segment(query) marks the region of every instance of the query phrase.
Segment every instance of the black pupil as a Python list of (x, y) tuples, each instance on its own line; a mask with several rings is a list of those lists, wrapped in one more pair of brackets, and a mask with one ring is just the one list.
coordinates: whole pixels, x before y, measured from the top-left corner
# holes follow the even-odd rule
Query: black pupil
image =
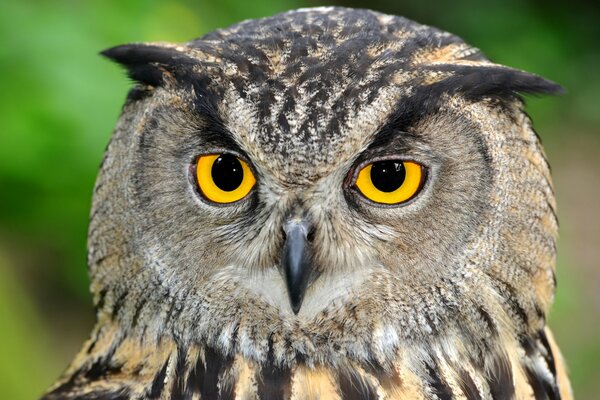
[(379, 190), (383, 192), (392, 192), (401, 187), (405, 179), (406, 173), (403, 163), (401, 161), (393, 160), (388, 161), (381, 161), (373, 163), (370, 174), (373, 185)]
[(230, 154), (221, 154), (214, 162), (211, 171), (212, 178), (217, 187), (224, 191), (232, 191), (238, 188), (241, 184), (243, 180), (243, 170), (240, 161), (234, 156)]

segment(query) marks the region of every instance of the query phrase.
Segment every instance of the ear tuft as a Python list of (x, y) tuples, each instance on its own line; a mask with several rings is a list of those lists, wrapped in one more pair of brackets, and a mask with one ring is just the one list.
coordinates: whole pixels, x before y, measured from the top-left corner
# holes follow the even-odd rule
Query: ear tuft
[(497, 65), (490, 65), (472, 66), (447, 64), (442, 66), (437, 66), (431, 69), (442, 71), (451, 71), (452, 75), (435, 84), (436, 89), (447, 92), (462, 93), (466, 98), (477, 99), (484, 97), (516, 98), (523, 94), (534, 94), (557, 95), (566, 92), (559, 84), (527, 72)]
[(129, 77), (135, 81), (155, 87), (160, 86), (164, 83), (164, 75), (167, 71), (175, 74), (181, 70), (188, 70), (192, 65), (196, 64), (195, 60), (174, 48), (156, 45), (136, 44), (128, 44), (110, 48), (101, 52), (100, 54), (122, 65), (127, 69)]

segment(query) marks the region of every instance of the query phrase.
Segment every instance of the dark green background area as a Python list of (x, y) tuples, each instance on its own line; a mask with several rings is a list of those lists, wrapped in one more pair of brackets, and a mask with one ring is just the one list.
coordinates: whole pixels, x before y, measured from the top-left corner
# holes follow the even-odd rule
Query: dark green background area
[[(99, 51), (118, 44), (145, 41), (184, 41), (243, 19), (260, 17), (293, 8), (321, 5), (317, 2), (221, 0), (217, 2), (187, 1), (66, 1), (0, 1), (0, 399), (34, 399), (60, 374), (88, 334), (94, 321), (86, 269), (86, 232), (91, 193), (97, 169), (130, 83), (119, 68), (98, 56)], [(600, 380), (600, 248), (600, 11), (592, 2), (495, 1), (479, 2), (468, 1), (381, 0), (369, 2), (337, 0), (336, 5), (370, 8), (403, 16), (453, 32), (479, 48), (494, 61), (540, 74), (565, 86), (568, 94), (554, 98), (528, 98), (528, 110), (544, 143), (553, 168), (561, 222), (558, 270), (558, 292), (550, 321), (570, 367), (577, 399), (597, 399), (597, 384)]]

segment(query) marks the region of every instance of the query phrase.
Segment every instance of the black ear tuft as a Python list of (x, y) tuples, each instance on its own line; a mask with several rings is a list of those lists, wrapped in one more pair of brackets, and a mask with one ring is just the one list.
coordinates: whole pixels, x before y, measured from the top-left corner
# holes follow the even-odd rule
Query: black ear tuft
[(435, 70), (452, 71), (453, 75), (433, 85), (442, 87), (435, 88), (445, 92), (462, 93), (466, 98), (477, 99), (484, 97), (509, 98), (515, 98), (522, 94), (545, 94), (552, 95), (565, 93), (564, 89), (558, 84), (533, 74), (511, 68), (494, 65), (469, 66), (463, 65), (449, 65), (437, 66)]
[(490, 73), (490, 82), (498, 82), (501, 86), (503, 83), (513, 91), (513, 92), (523, 94), (532, 94), (555, 95), (564, 94), (565, 90), (561, 85), (537, 75), (518, 70), (510, 69), (506, 69), (509, 71), (501, 71), (502, 68), (498, 68), (498, 73)]
[(173, 48), (155, 45), (135, 44), (128, 44), (115, 47), (102, 51), (100, 54), (124, 66), (128, 71), (129, 77), (135, 81), (156, 87), (164, 84), (164, 75), (167, 71), (176, 75), (178, 71), (189, 70), (191, 66), (196, 64), (195, 60), (183, 53)]

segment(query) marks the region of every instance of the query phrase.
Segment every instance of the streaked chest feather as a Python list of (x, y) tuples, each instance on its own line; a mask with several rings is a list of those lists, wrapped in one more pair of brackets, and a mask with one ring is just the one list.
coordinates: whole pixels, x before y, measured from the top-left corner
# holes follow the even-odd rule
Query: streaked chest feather
[(44, 399), (295, 399), (554, 399), (568, 399), (567, 387), (563, 388), (564, 368), (548, 330), (540, 332), (534, 337), (523, 339), (516, 347), (496, 348), (488, 354), (466, 356), (457, 349), (429, 349), (430, 353), (420, 354), (414, 351), (400, 351), (396, 364), (387, 366), (348, 361), (337, 365), (308, 365), (299, 360), (292, 366), (276, 365), (268, 361), (261, 365), (237, 355), (226, 356), (209, 347), (192, 346), (185, 348), (170, 340), (163, 340), (152, 344), (130, 339), (120, 339), (116, 332), (107, 332), (95, 340), (91, 340), (59, 383)]

